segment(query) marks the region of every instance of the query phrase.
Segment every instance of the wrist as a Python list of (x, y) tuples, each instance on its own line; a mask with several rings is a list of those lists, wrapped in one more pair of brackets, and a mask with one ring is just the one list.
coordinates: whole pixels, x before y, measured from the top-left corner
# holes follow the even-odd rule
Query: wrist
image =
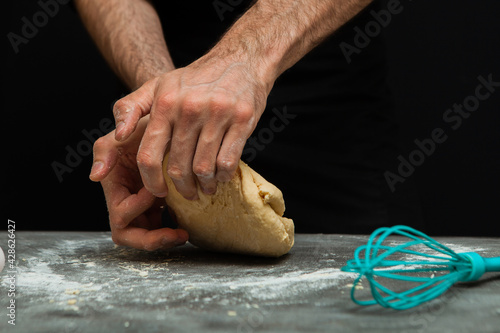
[(221, 41), (205, 55), (197, 60), (191, 65), (195, 66), (202, 65), (210, 68), (223, 70), (236, 67), (244, 73), (245, 77), (250, 81), (261, 87), (267, 94), (269, 94), (277, 77), (274, 75), (270, 65), (264, 61), (259, 61), (260, 57), (256, 55), (251, 51), (240, 45), (236, 45), (232, 42), (227, 44)]
[[(217, 58), (221, 61), (227, 61), (227, 65), (238, 63), (244, 63), (253, 77), (262, 83), (270, 91), (276, 80), (281, 74), (303, 56), (297, 48), (297, 44), (301, 44), (301, 32), (297, 26), (289, 25), (287, 21), (281, 18), (287, 13), (276, 16), (276, 10), (263, 1), (257, 1), (226, 33), (221, 39), (203, 58)], [(293, 5), (288, 8), (281, 8), (285, 13), (294, 10)]]
[(142, 64), (136, 69), (134, 78), (131, 85), (130, 85), (132, 90), (136, 90), (140, 87), (146, 82), (167, 72), (169, 72), (175, 69), (175, 67), (172, 61), (169, 56), (162, 59), (158, 59), (154, 64)]

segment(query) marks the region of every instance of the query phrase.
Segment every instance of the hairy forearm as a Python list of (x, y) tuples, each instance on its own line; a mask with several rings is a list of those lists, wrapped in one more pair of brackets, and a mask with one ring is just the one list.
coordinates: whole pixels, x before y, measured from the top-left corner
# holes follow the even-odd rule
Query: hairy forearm
[(160, 21), (156, 12), (150, 3), (144, 0), (74, 0), (83, 22), (100, 51), (117, 75), (133, 90), (139, 87), (145, 82), (153, 77), (174, 69), (163, 34)]
[(272, 84), (278, 76), (293, 65), (327, 37), (367, 6), (373, 0), (259, 0), (232, 26), (213, 49), (205, 56), (226, 57), (238, 60), (254, 62), (254, 67), (259, 69), (257, 74), (266, 82)]

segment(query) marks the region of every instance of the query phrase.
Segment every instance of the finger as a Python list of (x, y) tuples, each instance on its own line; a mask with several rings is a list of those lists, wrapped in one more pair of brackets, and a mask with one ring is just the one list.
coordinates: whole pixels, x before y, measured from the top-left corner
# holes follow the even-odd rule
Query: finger
[(150, 112), (153, 102), (153, 98), (156, 85), (156, 79), (147, 82), (138, 89), (114, 103), (113, 112), (116, 126), (115, 139), (118, 141), (125, 141), (134, 131), (140, 118), (144, 116)]
[(166, 149), (171, 136), (171, 126), (164, 116), (155, 116), (156, 112), (151, 115), (150, 120), (144, 133), (137, 155), (137, 163), (144, 186), (157, 197), (165, 197), (168, 191), (162, 171), (162, 165)]
[(216, 193), (217, 183), (215, 176), (216, 172), (216, 161), (224, 134), (220, 126), (205, 126), (201, 132), (198, 140), (195, 154), (193, 160), (193, 171), (197, 178), (201, 188), (205, 194), (212, 194)]
[(154, 196), (143, 188), (136, 193), (131, 193), (130, 189), (124, 184), (122, 184), (111, 176), (101, 181), (106, 200), (106, 202), (109, 212), (110, 225), (119, 228), (124, 228), (136, 217), (145, 211), (154, 203)]
[[(139, 216), (151, 208), (156, 198), (148, 191), (144, 187), (135, 194), (130, 194), (118, 202), (112, 203), (112, 208), (110, 211), (110, 224), (112, 224), (118, 228), (123, 228)], [(155, 218), (159, 221), (161, 221), (161, 214), (156, 214)], [(114, 200), (118, 201), (118, 196), (116, 196)]]
[(165, 249), (184, 244), (188, 239), (188, 235), (186, 231), (181, 229), (175, 229), (165, 228), (150, 230), (138, 227), (129, 227), (124, 229), (118, 229), (112, 230), (112, 240), (118, 245), (128, 246), (133, 248), (151, 251), (161, 249)]
[(93, 181), (97, 182), (103, 180), (111, 171), (116, 164), (118, 155), (118, 152), (113, 142), (113, 135), (110, 133), (95, 141), (93, 148), (93, 162), (89, 178)]
[(217, 159), (216, 166), (217, 167), (216, 180), (222, 182), (226, 182), (231, 180), (239, 164), (239, 162), (246, 140), (246, 136), (242, 137), (242, 133), (244, 135), (245, 131), (233, 125), (228, 131), (224, 137)]
[(197, 186), (194, 173), (193, 172), (193, 158), (200, 131), (192, 122), (190, 125), (190, 118), (180, 120), (173, 130), (172, 142), (171, 143), (168, 162), (166, 170), (168, 175), (172, 180), (178, 192), (184, 197), (189, 200), (194, 200), (198, 199)]
[(234, 108), (233, 123), (225, 133), (219, 153), (217, 157), (217, 169), (216, 180), (222, 182), (226, 182), (231, 180), (235, 172), (238, 167), (243, 149), (247, 140), (255, 128), (256, 124), (256, 120), (254, 112), (254, 107), (250, 104), (243, 103)]

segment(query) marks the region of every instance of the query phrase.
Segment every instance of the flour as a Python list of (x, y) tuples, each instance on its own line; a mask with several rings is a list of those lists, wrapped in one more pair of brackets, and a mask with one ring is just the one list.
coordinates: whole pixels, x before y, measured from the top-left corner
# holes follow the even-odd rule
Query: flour
[[(453, 251), (457, 253), (472, 252), (482, 252), (487, 250), (483, 248), (478, 246), (468, 246), (460, 245), (453, 243), (443, 243), (445, 242), (439, 243), (447, 247)], [(411, 248), (424, 253), (438, 252), (425, 245), (420, 244), (417, 246), (412, 246)], [(408, 239), (408, 240), (402, 241), (388, 240), (385, 244), (389, 246), (394, 247), (401, 245), (412, 240)]]
[(305, 282), (318, 286), (329, 287), (337, 285), (341, 280), (355, 278), (358, 274), (342, 272), (337, 268), (326, 268), (311, 272), (301, 271), (286, 273), (282, 276), (278, 277), (273, 276), (261, 277), (244, 277), (233, 281), (220, 283), (221, 287), (227, 287), (231, 289), (252, 288), (271, 289), (275, 292), (285, 290), (296, 284), (304, 285)]
[[(79, 309), (74, 304), (80, 299), (74, 297), (88, 297), (89, 293), (94, 293), (102, 288), (104, 284), (100, 283), (95, 284), (91, 282), (74, 281), (76, 276), (68, 277), (65, 271), (60, 271), (56, 269), (57, 267), (72, 266), (79, 266), (91, 268), (95, 267), (97, 263), (90, 261), (86, 261), (72, 258), (74, 241), (70, 247), (67, 241), (59, 243), (58, 248), (38, 248), (36, 252), (36, 256), (30, 257), (22, 258), (23, 265), (17, 265), (17, 289), (25, 293), (32, 294), (38, 296), (32, 301), (42, 304), (45, 302), (49, 304), (54, 303), (60, 304), (66, 309), (77, 311)], [(2, 284), (6, 283), (7, 276), (3, 276)], [(65, 258), (60, 254), (68, 254)]]
[[(482, 247), (458, 245), (453, 243), (440, 243), (456, 253), (476, 252), (478, 253), (486, 251)], [(418, 244), (404, 249), (411, 250), (422, 253), (428, 255), (433, 255), (443, 257), (447, 259), (451, 258), (451, 256), (447, 254), (442, 253), (431, 248), (423, 244)], [(412, 261), (417, 261), (421, 260), (430, 261), (441, 261), (444, 259), (430, 258), (424, 257), (413, 254), (402, 253), (403, 257), (399, 260)], [(407, 242), (389, 240), (385, 244), (391, 247), (396, 247)], [(438, 248), (442, 250), (441, 248), (437, 247)], [(417, 268), (417, 266), (414, 267)]]
[[(339, 267), (317, 268), (314, 264), (304, 268), (280, 266), (242, 267), (241, 275), (207, 274), (191, 269), (183, 263), (183, 257), (178, 255), (162, 258), (148, 259), (148, 255), (136, 250), (122, 247), (114, 247), (108, 236), (104, 238), (98, 237), (91, 240), (64, 240), (56, 242), (49, 248), (38, 248), (34, 256), (27, 256), (18, 270), (19, 279), (18, 284), (19, 289), (38, 296), (32, 300), (41, 303), (54, 303), (66, 310), (80, 311), (85, 305), (119, 307), (122, 294), (133, 302), (143, 302), (147, 304), (162, 304), (166, 305), (178, 302), (200, 307), (227, 304), (242, 304), (252, 308), (258, 307), (258, 303), (279, 304), (297, 304), (303, 302), (309, 294), (315, 294), (351, 282), (358, 274), (342, 272)], [(154, 297), (145, 299), (143, 292), (146, 288)], [(146, 259), (132, 259), (137, 256), (142, 256)], [(169, 268), (173, 263), (176, 267), (173, 271)], [(331, 260), (332, 266), (339, 264)]]
[(486, 251), (486, 249), (481, 247), (475, 247), (477, 246), (472, 247), (468, 246), (463, 246), (451, 243), (441, 243), (455, 252), (457, 253), (474, 252), (482, 252)]
[[(358, 274), (340, 271), (343, 261), (332, 251), (323, 251), (321, 260), (294, 264), (271, 263), (263, 261), (256, 264), (240, 264), (235, 257), (228, 257), (228, 263), (216, 260), (208, 265), (191, 252), (186, 258), (181, 251), (170, 253), (150, 253), (122, 247), (114, 247), (108, 234), (87, 239), (60, 240), (45, 248), (38, 248), (27, 255), (23, 255), (24, 260), (18, 264), (18, 289), (33, 296), (30, 302), (54, 304), (65, 310), (82, 311), (89, 306), (100, 308), (120, 308), (125, 300), (132, 304), (143, 304), (172, 309), (179, 307), (208, 308), (218, 306), (246, 307), (302, 304), (318, 298), (326, 293), (340, 296), (347, 286), (351, 286)], [(463, 246), (444, 243), (456, 252), (482, 252), (483, 248), (476, 246)], [(428, 254), (432, 250), (420, 245), (417, 250)], [(398, 259), (411, 260), (409, 254), (402, 254)], [(227, 271), (228, 266), (234, 266), (236, 274)], [(389, 241), (389, 245), (394, 246), (402, 243)], [(2, 277), (2, 285), (6, 284), (6, 277)], [(218, 272), (217, 265), (225, 267)], [(413, 264), (409, 269), (421, 267)], [(397, 266), (382, 269), (401, 268)], [(201, 257), (208, 258), (204, 252)], [(364, 288), (360, 283), (358, 289)]]
[[(357, 273), (346, 273), (337, 268), (325, 268), (312, 271), (302, 270), (284, 273), (282, 276), (277, 276), (272, 273), (268, 275), (256, 274), (243, 275), (237, 278), (231, 278), (204, 276), (191, 276), (189, 280), (189, 285), (182, 288), (186, 291), (185, 298), (192, 298), (193, 291), (197, 291), (201, 294), (208, 291), (217, 295), (215, 298), (207, 298), (201, 297), (200, 300), (205, 303), (209, 303), (216, 302), (221, 305), (227, 304), (225, 298), (235, 299), (243, 303), (247, 302), (258, 301), (256, 302), (270, 301), (274, 304), (297, 304), (303, 302), (302, 296), (317, 293), (344, 283), (357, 277)], [(183, 278), (168, 283), (170, 288), (175, 289), (182, 286)]]
[(28, 270), (24, 268), (18, 267), (18, 276), (17, 287), (21, 290), (25, 288), (28, 289), (42, 291), (48, 294), (63, 293), (67, 290), (72, 290), (77, 289), (82, 285), (76, 282), (66, 280), (64, 275), (54, 273), (49, 267), (48, 263), (38, 261), (35, 266), (30, 266)]

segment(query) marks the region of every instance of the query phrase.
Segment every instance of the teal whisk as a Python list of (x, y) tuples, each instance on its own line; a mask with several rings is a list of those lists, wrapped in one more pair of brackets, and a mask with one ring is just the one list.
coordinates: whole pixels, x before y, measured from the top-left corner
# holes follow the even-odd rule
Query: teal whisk
[[(451, 287), (454, 283), (478, 280), (485, 272), (500, 271), (500, 257), (492, 258), (484, 258), (475, 252), (457, 253), (423, 233), (407, 226), (399, 225), (389, 228), (385, 227), (377, 229), (370, 237), (368, 243), (356, 249), (354, 253), (354, 259), (348, 261), (341, 271), (359, 273), (351, 290), (351, 297), (354, 302), (360, 305), (372, 305), (377, 303), (384, 307), (402, 310), (411, 308), (438, 297)], [(363, 276), (369, 281), (373, 300), (358, 300), (355, 296), (355, 291)], [(403, 243), (386, 239), (391, 235), (399, 235), (411, 239)], [(402, 287), (401, 283), (406, 285), (405, 291), (393, 291)], [(387, 286), (386, 282), (392, 285), (392, 289)], [(414, 285), (408, 289), (408, 284)]]

